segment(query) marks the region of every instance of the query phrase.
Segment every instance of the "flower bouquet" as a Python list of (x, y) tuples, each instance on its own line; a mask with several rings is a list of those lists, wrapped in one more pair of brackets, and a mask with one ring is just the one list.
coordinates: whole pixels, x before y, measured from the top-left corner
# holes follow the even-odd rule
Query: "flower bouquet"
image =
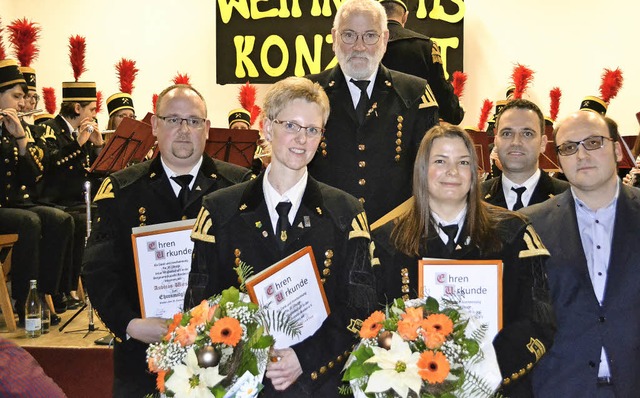
[(500, 373), (490, 339), (486, 339), (487, 326), (478, 324), (475, 319), (467, 317), (453, 301), (444, 301), (445, 307), (441, 309), (437, 299), (430, 298), (405, 301), (398, 299), (384, 312), (376, 311), (364, 321), (359, 332), (362, 339), (351, 355), (345, 367), (344, 381), (349, 381), (355, 397), (429, 397), (448, 398), (468, 396), (478, 397), (491, 396), (501, 381)]
[(222, 292), (222, 294), (203, 301), (191, 310), (174, 315), (173, 321), (161, 342), (151, 344), (147, 350), (147, 358), (149, 369), (157, 374), (157, 390), (169, 397), (214, 397), (218, 398), (247, 397), (255, 397), (263, 386), (261, 382), (265, 371), (270, 349), (274, 342), (274, 338), (267, 333), (269, 327), (276, 328), (292, 335), (299, 333), (299, 327), (284, 314), (261, 308), (249, 301), (247, 295), (232, 287)]

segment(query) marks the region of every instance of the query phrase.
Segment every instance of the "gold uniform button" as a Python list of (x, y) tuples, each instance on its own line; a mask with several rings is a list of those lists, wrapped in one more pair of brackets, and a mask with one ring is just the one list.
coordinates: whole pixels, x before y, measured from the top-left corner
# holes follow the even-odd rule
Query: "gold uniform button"
[(359, 161), (358, 164), (360, 168), (362, 168), (366, 167), (366, 162), (364, 161)]
[(327, 370), (327, 367), (326, 366), (322, 366), (319, 370), (321, 374), (325, 374)]
[(141, 215), (139, 218), (139, 221), (144, 222), (146, 222), (147, 219), (145, 215)]
[(402, 152), (402, 148), (398, 146), (397, 148), (396, 146), (396, 151), (397, 153), (401, 153)]
[(326, 149), (327, 145), (326, 142), (321, 142), (320, 146), (322, 149)]
[(145, 214), (146, 212), (146, 208), (142, 207), (140, 207), (139, 210), (139, 214)]
[(361, 197), (358, 199), (361, 204), (364, 204), (365, 202), (365, 198)]
[(322, 150), (322, 155), (326, 157), (327, 155), (327, 151), (326, 150)]
[(400, 123), (404, 122), (402, 121), (404, 120), (402, 115), (400, 115), (397, 117), (397, 121)]
[(6, 164), (10, 163), (10, 162), (9, 158), (5, 158), (5, 162)]
[(365, 144), (359, 144), (358, 147), (359, 151), (365, 151), (366, 147)]
[(23, 191), (27, 190), (26, 189), (26, 186), (24, 185), (23, 185), (19, 188)]
[(239, 265), (241, 261), (242, 260), (238, 257), (236, 257), (234, 261), (236, 266), (240, 266)]
[(12, 174), (11, 171), (7, 171), (6, 175), (9, 176), (13, 175)]
[(328, 366), (330, 369), (334, 367), (335, 363), (332, 361), (331, 360), (328, 364)]
[(184, 220), (188, 219), (187, 218), (186, 214), (185, 216), (184, 214), (181, 219)]
[(317, 380), (318, 376), (318, 373), (314, 371), (315, 372), (312, 372), (310, 376), (313, 381)]
[(240, 249), (236, 248), (234, 251), (234, 255), (237, 257), (238, 257), (242, 254), (241, 253)]
[(396, 155), (394, 159), (396, 162), (399, 162), (400, 158), (400, 155)]
[(325, 278), (321, 278), (321, 283), (324, 284), (325, 284), (326, 280)]
[(400, 139), (398, 139), (395, 141), (396, 145), (400, 146), (402, 144), (402, 140)]
[(343, 360), (342, 354), (341, 356), (340, 354), (337, 358), (338, 363), (339, 362), (342, 362)]
[(396, 134), (396, 135), (398, 138), (402, 138), (402, 134), (403, 135), (401, 131), (398, 131)]
[(397, 129), (400, 130), (402, 130), (403, 125), (401, 124), (403, 123), (398, 123), (397, 125)]
[(333, 257), (334, 253), (333, 254), (333, 250), (329, 249), (324, 253), (325, 255), (325, 257), (329, 259)]
[(330, 267), (332, 264), (332, 260), (328, 258), (325, 260), (324, 261), (324, 266), (326, 267)]
[(366, 180), (364, 179), (360, 179), (358, 182), (358, 183), (360, 186), (364, 186), (366, 184)]
[(329, 276), (331, 271), (330, 270), (329, 268), (324, 268), (322, 272), (323, 276)]

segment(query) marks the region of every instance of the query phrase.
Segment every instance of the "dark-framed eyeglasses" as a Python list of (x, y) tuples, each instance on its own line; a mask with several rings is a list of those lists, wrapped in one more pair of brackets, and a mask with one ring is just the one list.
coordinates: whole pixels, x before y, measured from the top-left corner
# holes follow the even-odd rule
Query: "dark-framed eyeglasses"
[(358, 39), (358, 37), (362, 37), (362, 39), (365, 45), (372, 45), (376, 44), (379, 40), (381, 35), (376, 32), (367, 32), (359, 34), (351, 30), (347, 30), (340, 33), (340, 37), (344, 44), (352, 45), (356, 43)]
[(574, 154), (578, 152), (579, 145), (582, 145), (586, 150), (591, 151), (599, 149), (603, 147), (605, 140), (614, 141), (612, 138), (602, 136), (594, 135), (577, 142), (572, 141), (568, 141), (556, 146), (556, 151), (558, 155), (565, 156), (569, 156)]
[(174, 128), (180, 127), (184, 121), (186, 124), (189, 128), (202, 128), (207, 120), (203, 118), (193, 117), (183, 118), (175, 116), (162, 116), (156, 115), (156, 117), (164, 121), (167, 126)]
[(130, 118), (136, 120), (136, 116), (135, 114), (130, 116), (131, 115), (125, 114), (118, 114), (114, 116), (120, 119), (126, 118)]
[(291, 121), (281, 121), (275, 118), (272, 122), (283, 126), (285, 132), (291, 134), (296, 134), (304, 129), (306, 136), (310, 138), (314, 138), (320, 136), (324, 133), (325, 129), (323, 128), (310, 126), (308, 127), (299, 125), (298, 123)]

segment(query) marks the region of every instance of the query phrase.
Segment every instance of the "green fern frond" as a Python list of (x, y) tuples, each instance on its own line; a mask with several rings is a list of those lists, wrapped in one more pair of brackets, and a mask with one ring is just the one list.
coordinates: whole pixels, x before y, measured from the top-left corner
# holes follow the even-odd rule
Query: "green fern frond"
[(338, 387), (339, 396), (340, 395), (347, 396), (351, 396), (353, 395), (353, 391), (350, 385), (351, 384), (344, 384)]
[(283, 311), (272, 310), (268, 308), (262, 308), (255, 314), (260, 320), (262, 324), (266, 326), (267, 329), (270, 333), (276, 331), (282, 332), (291, 337), (295, 337), (301, 334), (301, 324), (288, 313)]
[(240, 261), (238, 265), (234, 269), (234, 270), (238, 276), (238, 279), (240, 283), (239, 290), (242, 292), (247, 293), (245, 284), (247, 279), (253, 275), (253, 267), (249, 265), (243, 261)]
[(483, 397), (502, 398), (501, 394), (495, 392), (493, 388), (483, 379), (479, 376), (474, 373), (465, 370), (465, 381), (463, 385), (458, 392), (460, 397)]

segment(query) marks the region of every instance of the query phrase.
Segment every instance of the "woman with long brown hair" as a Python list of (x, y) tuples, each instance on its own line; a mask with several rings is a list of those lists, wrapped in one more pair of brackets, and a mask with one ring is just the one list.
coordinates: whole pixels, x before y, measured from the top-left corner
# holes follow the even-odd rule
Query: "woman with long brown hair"
[[(379, 260), (379, 288), (381, 301), (389, 302), (398, 296), (406, 299), (418, 297), (418, 259), (426, 257), (460, 260), (465, 259), (500, 259), (503, 263), (503, 285), (502, 310), (503, 328), (493, 340), (503, 377), (504, 392), (511, 396), (528, 396), (531, 390), (525, 377), (551, 342), (555, 327), (549, 299), (548, 288), (543, 263), (548, 253), (533, 228), (524, 217), (516, 213), (485, 203), (481, 197), (477, 172), (478, 162), (473, 142), (467, 133), (459, 127), (445, 124), (431, 128), (421, 142), (414, 167), (413, 184), (413, 203), (408, 211), (374, 231), (375, 253)], [(532, 350), (531, 340), (541, 345), (542, 350)]]

